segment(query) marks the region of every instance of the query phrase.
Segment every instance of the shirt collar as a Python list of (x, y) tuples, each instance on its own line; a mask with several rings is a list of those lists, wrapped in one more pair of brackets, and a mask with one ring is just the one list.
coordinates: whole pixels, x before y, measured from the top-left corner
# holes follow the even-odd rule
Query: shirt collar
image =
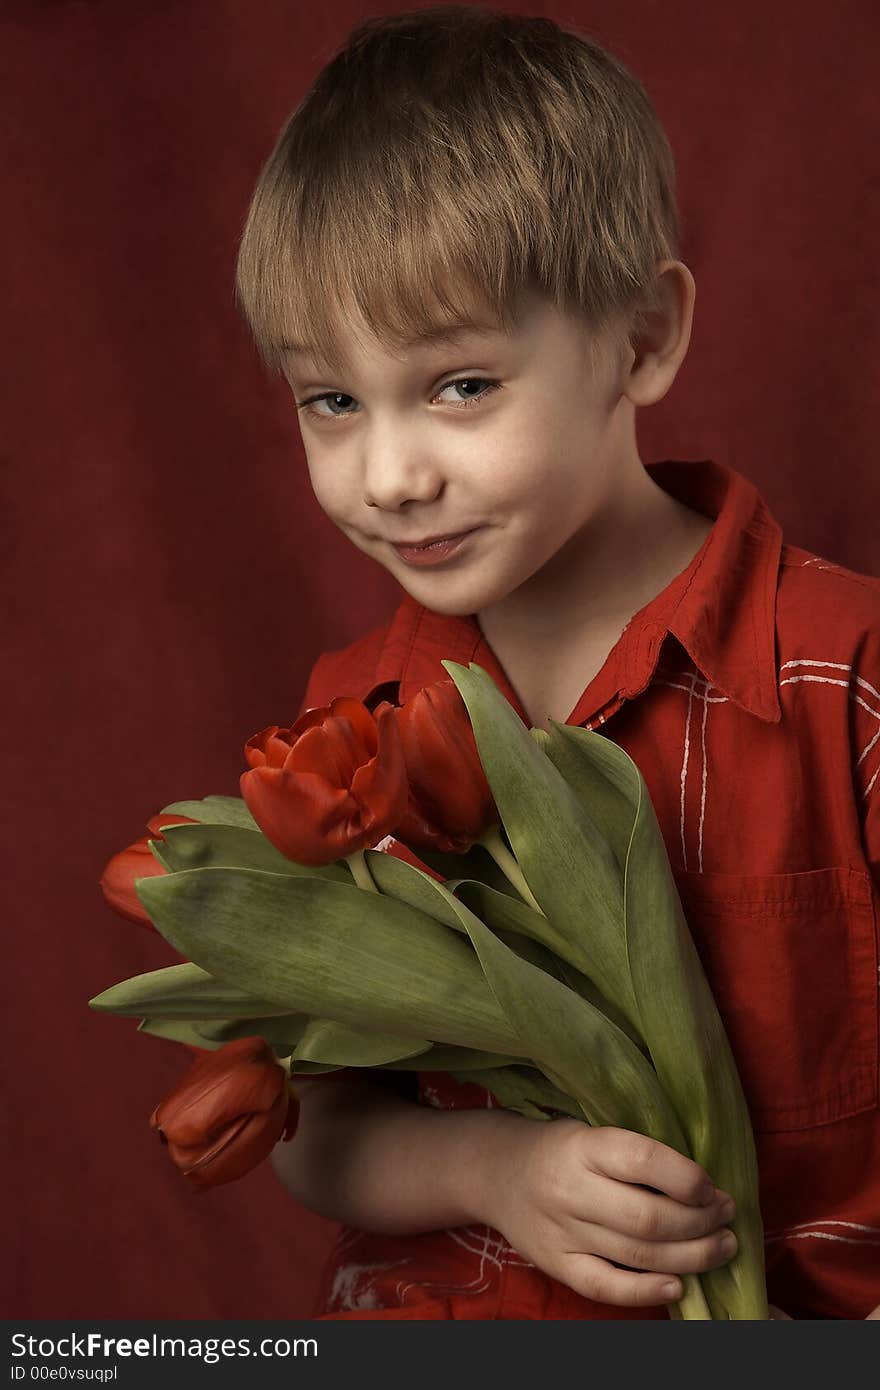
[[(629, 699), (648, 687), (656, 669), (665, 637), (670, 632), (684, 648), (707, 681), (742, 708), (768, 723), (780, 721), (775, 644), (777, 583), (782, 542), (781, 530), (753, 483), (727, 464), (711, 461), (661, 461), (645, 465), (654, 481), (673, 496), (715, 521), (713, 527), (688, 567), (629, 621), (620, 642), (618, 658), (606, 674)], [(518, 709), (517, 697), (484, 638), (474, 615), (458, 616), (434, 613), (406, 594), (389, 624), (374, 670), (371, 691), (387, 682), (399, 683), (398, 701), (402, 704), (424, 686), (449, 675), (440, 663), (445, 658), (466, 665), (477, 659)]]

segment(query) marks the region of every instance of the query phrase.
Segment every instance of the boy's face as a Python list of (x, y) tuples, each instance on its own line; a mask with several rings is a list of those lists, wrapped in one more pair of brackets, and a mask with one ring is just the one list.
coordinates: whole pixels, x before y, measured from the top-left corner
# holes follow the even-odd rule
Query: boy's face
[[(361, 330), (348, 341), (346, 370), (329, 375), (306, 354), (290, 353), (284, 370), (295, 397), (312, 486), (320, 507), (358, 548), (381, 563), (418, 602), (441, 614), (469, 615), (496, 604), (523, 586), (551, 578), (554, 557), (564, 568), (604, 515), (616, 508), (635, 466), (643, 472), (634, 443), (632, 405), (621, 395), (622, 366), (607, 349), (599, 352), (594, 375), (584, 326), (537, 296), (530, 296), (515, 331), (464, 332), (454, 341), (420, 343), (397, 355)], [(391, 544), (456, 533), (477, 528), (447, 561), (426, 567), (408, 563)]]

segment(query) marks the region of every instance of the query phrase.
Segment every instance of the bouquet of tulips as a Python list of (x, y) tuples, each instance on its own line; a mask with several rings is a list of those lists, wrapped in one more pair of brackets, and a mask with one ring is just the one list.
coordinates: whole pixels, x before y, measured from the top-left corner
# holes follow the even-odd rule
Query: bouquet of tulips
[[(694, 1159), (736, 1200), (738, 1252), (726, 1266), (683, 1278), (683, 1295), (673, 1315), (685, 1318), (768, 1318), (754, 1135), (732, 1052), (685, 919), (649, 794), (637, 766), (620, 747), (601, 734), (551, 721), (551, 731), (527, 729), (483, 668), (443, 661), (449, 675), (397, 708), (384, 701), (374, 712), (345, 695), (305, 712), (289, 730), (271, 726), (247, 741), (241, 798), (214, 796), (172, 804), (149, 825), (156, 834), (110, 860), (101, 885), (118, 910), (154, 925), (185, 962), (122, 981), (89, 1001), (94, 1009), (140, 1018), (140, 1030), (177, 1040), (201, 1051), (191, 1073), (150, 1119), (196, 1187), (238, 1178), (296, 1131), (297, 1105), (292, 1076), (351, 1067), (444, 1072), (488, 1088), (503, 1106), (542, 1121), (560, 1114), (644, 1133)], [(383, 851), (392, 834), (425, 868)]]

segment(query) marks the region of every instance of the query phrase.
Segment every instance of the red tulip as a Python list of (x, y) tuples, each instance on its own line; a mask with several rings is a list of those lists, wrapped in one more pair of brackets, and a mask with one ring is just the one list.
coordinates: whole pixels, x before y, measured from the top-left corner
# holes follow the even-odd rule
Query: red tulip
[(392, 705), (383, 701), (372, 714), (361, 700), (340, 695), (324, 706), (307, 710), (290, 728), (268, 727), (247, 741), (243, 752), (251, 770), (241, 775), (241, 794), (264, 835), (287, 857), (303, 864), (322, 865), (376, 844), (395, 827), (407, 805), (407, 787), (403, 751)]
[(289, 1141), (296, 1131), (300, 1107), (285, 1070), (263, 1038), (254, 1036), (231, 1041), (195, 1061), (176, 1088), (155, 1109), (150, 1118), (172, 1160), (194, 1188), (201, 1190), (238, 1179), (263, 1162), (279, 1140)]
[(157, 814), (147, 822), (151, 835), (143, 837), (113, 856), (105, 866), (100, 882), (106, 901), (116, 912), (130, 920), (151, 929), (155, 929), (134, 888), (135, 879), (163, 874), (165, 870), (149, 848), (149, 839), (162, 839), (162, 828), (170, 825), (196, 822), (189, 817), (164, 814)]
[(407, 810), (394, 832), (403, 843), (447, 853), (463, 853), (500, 819), (480, 758), (466, 706), (454, 682), (449, 678), (423, 688), (395, 712), (402, 741), (410, 794)]

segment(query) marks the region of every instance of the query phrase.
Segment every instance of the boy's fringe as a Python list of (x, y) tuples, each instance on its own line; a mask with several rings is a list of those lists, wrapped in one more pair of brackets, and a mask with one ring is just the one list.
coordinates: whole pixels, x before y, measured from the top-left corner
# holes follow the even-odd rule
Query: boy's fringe
[(324, 68), (283, 129), (256, 185), (240, 244), (236, 274), (236, 298), (266, 366), (278, 372), (287, 346), (299, 343), (331, 370), (341, 369), (357, 316), (374, 336), (400, 352), (430, 331), (464, 322), (514, 328), (523, 291), (537, 290), (584, 319), (590, 356), (595, 367), (595, 337), (603, 336), (619, 352), (655, 305), (655, 267), (661, 259), (678, 259), (680, 233), (671, 148), (643, 86), (623, 64), (587, 35), (544, 18), (511, 15), (479, 6), (443, 6), (363, 21)]

